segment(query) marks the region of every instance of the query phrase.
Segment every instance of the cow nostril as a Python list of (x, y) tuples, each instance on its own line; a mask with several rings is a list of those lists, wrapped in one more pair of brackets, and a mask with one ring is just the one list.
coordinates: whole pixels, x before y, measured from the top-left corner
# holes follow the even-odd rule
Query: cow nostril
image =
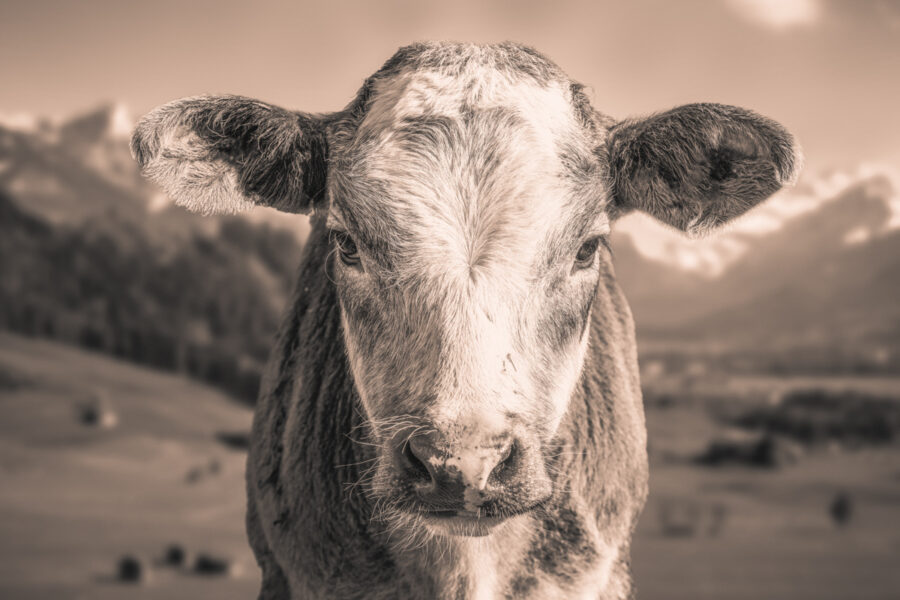
[(413, 450), (409, 441), (408, 441), (403, 444), (402, 452), (401, 453), (407, 465), (418, 477), (429, 481), (432, 478), (431, 473), (424, 463), (416, 455)]
[(495, 483), (501, 483), (510, 477), (515, 470), (515, 466), (518, 460), (518, 446), (516, 442), (512, 442), (506, 448), (500, 456), (499, 461), (490, 473), (489, 480)]

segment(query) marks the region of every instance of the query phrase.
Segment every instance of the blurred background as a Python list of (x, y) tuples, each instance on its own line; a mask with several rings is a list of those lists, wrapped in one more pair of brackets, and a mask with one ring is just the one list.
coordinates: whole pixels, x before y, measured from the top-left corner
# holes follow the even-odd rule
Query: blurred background
[(642, 216), (629, 216), (618, 224), (614, 237), (615, 266), (637, 322), (651, 461), (651, 496), (634, 540), (634, 570), (641, 599), (888, 599), (900, 594), (900, 161), (900, 1), (768, 0), (607, 2), (197, 2), (1, 1), (0, 6), (0, 439), (0, 598), (254, 598), (259, 575), (243, 535), (243, 454), (259, 377), (291, 287), (307, 230), (306, 219), (259, 209), (245, 217), (199, 218), (171, 205), (158, 189), (140, 178), (126, 144), (135, 119), (161, 102), (202, 93), (237, 93), (303, 111), (330, 111), (344, 107), (367, 77), (401, 45), (417, 40), (520, 41), (536, 47), (589, 87), (595, 107), (620, 119), (698, 100), (744, 105), (784, 123), (803, 143), (807, 164), (799, 182), (712, 239), (689, 241)]

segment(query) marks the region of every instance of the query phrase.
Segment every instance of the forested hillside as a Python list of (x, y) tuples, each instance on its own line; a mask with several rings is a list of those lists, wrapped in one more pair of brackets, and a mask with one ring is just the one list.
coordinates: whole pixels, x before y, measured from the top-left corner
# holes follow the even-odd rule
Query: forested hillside
[(253, 224), (238, 218), (223, 219), (215, 233), (196, 231), (163, 247), (152, 242), (144, 231), (130, 223), (113, 219), (87, 222), (78, 227), (53, 224), (19, 209), (6, 194), (0, 195), (0, 326), (17, 332), (56, 339), (159, 368), (185, 373), (215, 384), (246, 401), (254, 400), (259, 377), (289, 293), (293, 272), (299, 260), (300, 245), (292, 234), (264, 224)]

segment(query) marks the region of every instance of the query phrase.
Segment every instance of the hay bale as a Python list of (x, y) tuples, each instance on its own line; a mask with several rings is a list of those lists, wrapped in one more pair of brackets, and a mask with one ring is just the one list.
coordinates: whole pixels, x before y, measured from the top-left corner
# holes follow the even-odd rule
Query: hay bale
[(707, 531), (708, 537), (718, 537), (724, 529), (728, 514), (728, 507), (721, 503), (716, 503), (710, 507), (710, 514), (709, 525)]
[(249, 449), (250, 441), (250, 433), (242, 431), (231, 432), (225, 431), (220, 431), (215, 434), (216, 438), (220, 443), (229, 448), (236, 451), (246, 451)]
[(839, 492), (834, 497), (829, 507), (829, 511), (835, 526), (840, 527), (846, 526), (852, 518), (854, 510), (854, 505), (852, 497), (846, 492)]
[(187, 473), (185, 477), (186, 483), (191, 484), (195, 484), (205, 478), (206, 474), (205, 469), (198, 467), (192, 467)]
[(98, 393), (79, 407), (79, 421), (84, 425), (90, 427), (96, 427), (102, 429), (113, 429), (119, 424), (118, 415), (113, 409), (105, 394)]
[(687, 501), (666, 501), (661, 505), (659, 514), (660, 522), (660, 531), (664, 537), (682, 537), (693, 538), (700, 530), (700, 526), (703, 518), (701, 508), (698, 504)]
[(672, 538), (718, 537), (723, 532), (728, 515), (728, 507), (720, 502), (698, 502), (692, 499), (680, 498), (670, 498), (663, 500), (659, 508), (659, 529), (662, 536)]
[(163, 558), (163, 563), (168, 566), (173, 567), (182, 567), (186, 565), (187, 561), (187, 553), (183, 546), (174, 542), (167, 548)]
[(196, 558), (194, 564), (193, 571), (200, 575), (215, 576), (235, 574), (235, 564), (229, 559), (205, 553), (199, 553)]
[(117, 579), (122, 582), (129, 583), (141, 583), (147, 579), (148, 573), (142, 561), (135, 557), (130, 555), (126, 555), (119, 559), (117, 567)]

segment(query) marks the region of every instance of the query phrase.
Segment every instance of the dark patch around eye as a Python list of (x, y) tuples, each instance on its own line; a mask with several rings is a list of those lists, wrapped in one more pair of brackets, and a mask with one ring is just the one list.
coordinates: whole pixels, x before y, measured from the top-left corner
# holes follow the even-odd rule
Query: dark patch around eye
[(600, 280), (599, 277), (590, 294), (580, 305), (576, 305), (571, 300), (551, 309), (548, 316), (544, 318), (541, 325), (544, 338), (554, 351), (559, 351), (572, 342), (573, 338), (581, 339), (589, 325), (591, 308), (598, 290)]
[(583, 337), (585, 330), (589, 325), (591, 309), (595, 298), (596, 298), (600, 282), (599, 277), (587, 302), (582, 306), (581, 321), (581, 329), (578, 337)]
[(579, 328), (580, 322), (577, 314), (570, 312), (563, 312), (553, 318), (551, 327), (548, 333), (551, 343), (555, 349), (563, 347)]

